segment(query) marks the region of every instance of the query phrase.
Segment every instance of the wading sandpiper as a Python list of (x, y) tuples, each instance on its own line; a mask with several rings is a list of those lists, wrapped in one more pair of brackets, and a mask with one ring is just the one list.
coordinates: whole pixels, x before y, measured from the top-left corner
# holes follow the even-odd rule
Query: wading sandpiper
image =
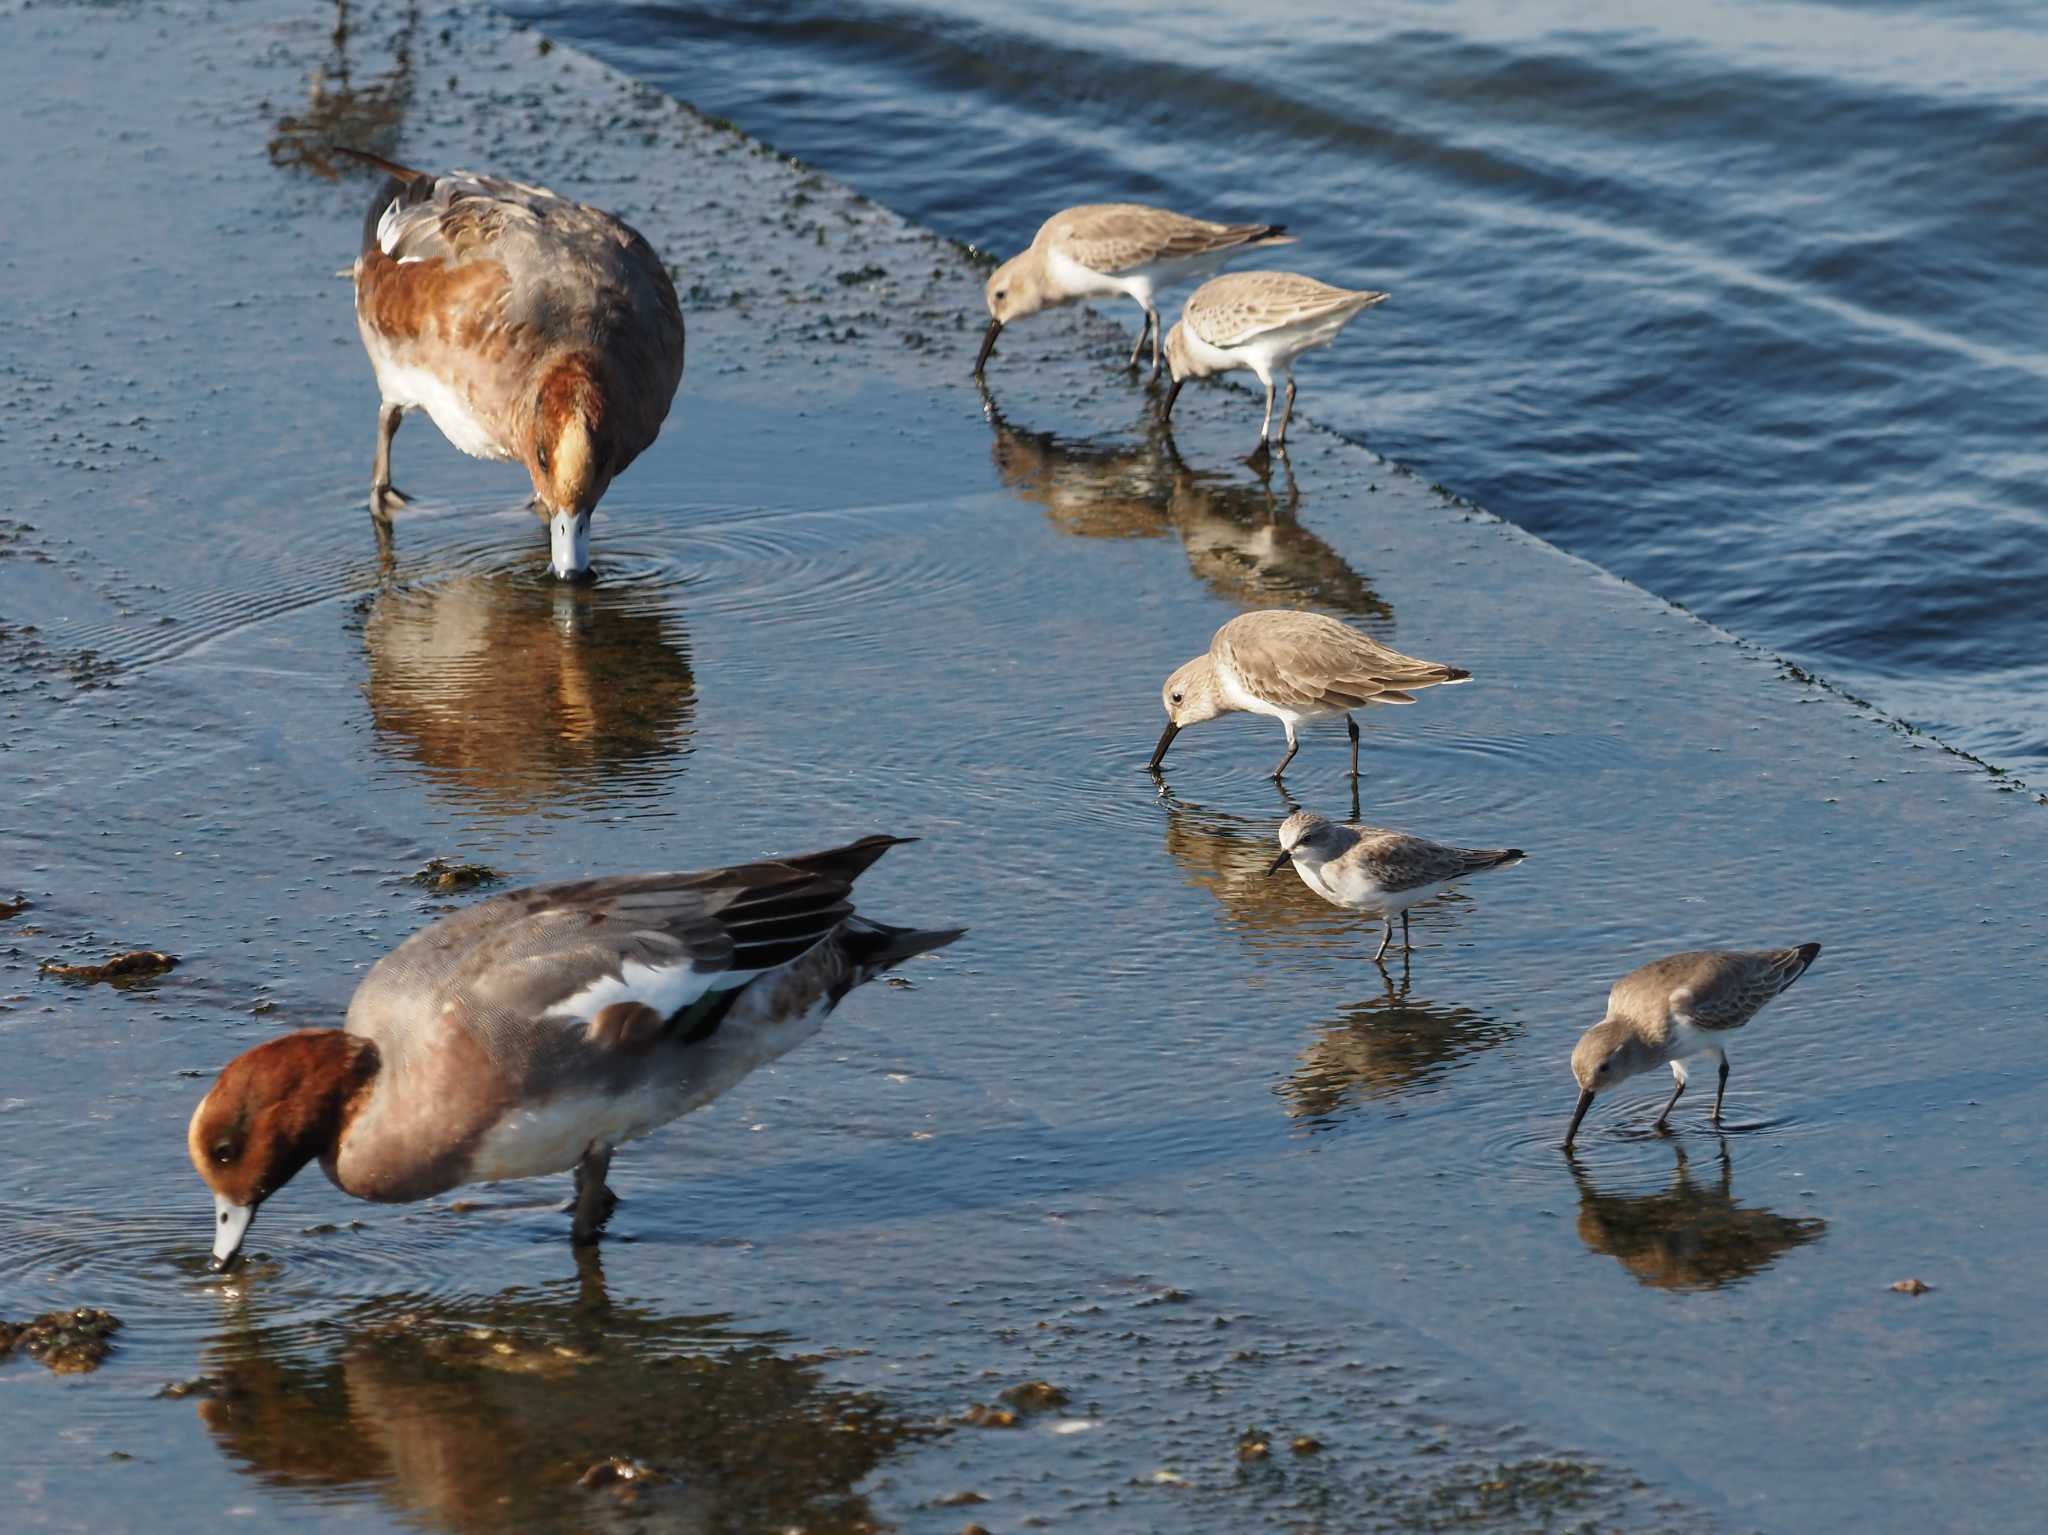
[(1352, 777), (1358, 777), (1359, 729), (1350, 712), (1376, 705), (1413, 703), (1416, 689), (1467, 682), (1471, 673), (1455, 666), (1408, 657), (1331, 618), (1307, 611), (1272, 609), (1243, 614), (1220, 627), (1207, 653), (1182, 665), (1164, 683), (1161, 696), (1169, 721), (1147, 766), (1156, 773), (1175, 736), (1184, 728), (1232, 712), (1250, 712), (1280, 719), (1286, 731), (1287, 751), (1270, 776), (1280, 780), (1298, 750), (1297, 726), (1301, 721), (1343, 715), (1351, 740)]
[(1478, 873), (1519, 863), (1525, 855), (1519, 848), (1465, 848), (1390, 829), (1333, 821), (1315, 812), (1300, 809), (1287, 817), (1277, 831), (1281, 852), (1268, 869), (1269, 877), (1291, 862), (1305, 886), (1336, 906), (1382, 918), (1385, 929), (1373, 963), (1381, 963), (1393, 936), (1393, 916), (1400, 915), (1404, 951), (1413, 948), (1409, 940), (1409, 908), (1445, 892), (1459, 880)]
[(1127, 365), (1136, 369), (1149, 336), (1153, 354), (1151, 377), (1157, 378), (1161, 362), (1160, 319), (1153, 302), (1157, 289), (1209, 274), (1238, 254), (1294, 241), (1278, 224), (1219, 224), (1140, 204), (1120, 203), (1068, 207), (1044, 222), (1028, 249), (1000, 265), (985, 284), (985, 299), (991, 318), (975, 363), (975, 376), (980, 377), (1004, 325), (1042, 310), (1081, 298), (1127, 296), (1139, 304), (1146, 318)]
[[(1266, 390), (1265, 411), (1254, 459), (1272, 444), (1284, 447), (1295, 396), (1293, 364), (1303, 352), (1326, 346), (1360, 313), (1387, 300), (1385, 292), (1341, 289), (1291, 272), (1257, 271), (1226, 275), (1203, 284), (1187, 301), (1182, 316), (1166, 336), (1164, 351), (1174, 380), (1161, 412), (1167, 418), (1187, 380), (1240, 369), (1252, 370)], [(1286, 381), (1285, 401), (1277, 433), (1272, 430), (1276, 377)]]
[(1718, 1064), (1718, 1083), (1712, 1122), (1718, 1126), (1729, 1073), (1724, 1036), (1746, 1024), (1765, 1005), (1799, 979), (1821, 951), (1820, 943), (1807, 943), (1797, 947), (1756, 951), (1693, 951), (1660, 958), (1626, 975), (1611, 988), (1606, 1017), (1580, 1037), (1570, 1062), (1580, 1093), (1563, 1145), (1568, 1150), (1594, 1097), (1632, 1076), (1668, 1064), (1677, 1083), (1654, 1125), (1660, 1130), (1668, 1128), (1668, 1115), (1688, 1085), (1687, 1061), (1707, 1056)]

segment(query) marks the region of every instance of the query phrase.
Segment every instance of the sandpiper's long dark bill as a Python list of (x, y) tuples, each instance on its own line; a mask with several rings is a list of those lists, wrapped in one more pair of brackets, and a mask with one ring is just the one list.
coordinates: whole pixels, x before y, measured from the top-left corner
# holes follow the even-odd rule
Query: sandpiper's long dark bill
[(1158, 288), (1204, 276), (1243, 252), (1294, 242), (1280, 224), (1219, 224), (1144, 205), (1121, 203), (1071, 206), (1045, 220), (1028, 249), (1000, 265), (985, 284), (985, 299), (991, 318), (975, 362), (974, 375), (981, 376), (1004, 326), (1043, 309), (1090, 297), (1126, 296), (1138, 303), (1146, 316), (1127, 366), (1137, 368), (1149, 337), (1152, 345), (1152, 377), (1161, 369), (1161, 323), (1153, 301)]
[(531, 185), (462, 173), (438, 176), (343, 147), (340, 152), (388, 173), (370, 206), (353, 272), (359, 328), (381, 395), (370, 507), (381, 524), (405, 498), (390, 482), (391, 445), (406, 412), (424, 409), (454, 447), (477, 458), (519, 460), (529, 472), (536, 510), (549, 525), (552, 569), (563, 577), (588, 573), (590, 521), (605, 490), (656, 438), (684, 371), (684, 324), (673, 283), (647, 241), (615, 216)]
[(1385, 929), (1373, 963), (1381, 963), (1393, 936), (1393, 916), (1402, 918), (1403, 950), (1411, 949), (1409, 908), (1444, 893), (1463, 878), (1520, 863), (1525, 855), (1520, 848), (1465, 848), (1381, 827), (1332, 821), (1316, 812), (1300, 810), (1285, 818), (1276, 832), (1281, 851), (1268, 868), (1269, 878), (1291, 862), (1305, 886), (1333, 905), (1382, 918)]
[[(1284, 447), (1296, 392), (1292, 371), (1298, 356), (1327, 345), (1359, 314), (1386, 301), (1388, 293), (1369, 290), (1346, 290), (1294, 273), (1264, 271), (1231, 274), (1208, 281), (1192, 294), (1164, 342), (1165, 357), (1173, 379), (1161, 413), (1169, 419), (1183, 385), (1189, 380), (1240, 369), (1252, 371), (1265, 388), (1265, 411), (1256, 453), (1271, 444)], [(1286, 384), (1284, 405), (1277, 432), (1272, 425), (1277, 378)]]
[(1344, 716), (1351, 741), (1351, 774), (1357, 778), (1360, 732), (1351, 712), (1379, 705), (1414, 703), (1413, 693), (1428, 687), (1466, 682), (1472, 674), (1461, 668), (1402, 655), (1335, 619), (1307, 611), (1271, 609), (1249, 612), (1227, 622), (1214, 635), (1208, 653), (1184, 664), (1166, 679), (1161, 694), (1168, 722), (1147, 765), (1155, 774), (1180, 730), (1230, 712), (1249, 712), (1279, 719), (1285, 728), (1288, 750), (1270, 776), (1280, 780), (1298, 750), (1297, 725), (1306, 720)]
[(594, 1242), (615, 1203), (604, 1183), (614, 1148), (710, 1102), (751, 1072), (810, 1038), (850, 990), (913, 956), (951, 944), (963, 931), (889, 927), (855, 913), (853, 883), (900, 838), (873, 836), (829, 851), (703, 871), (590, 879), (505, 893), (436, 921), (377, 963), (354, 992), (343, 1029), (305, 1029), (255, 1047), (230, 1062), (195, 1111), (188, 1128), (189, 1157), (215, 1197), (214, 1267), (232, 1265), (258, 1209), (314, 1158), (342, 1191), (367, 1201), (412, 1202), (460, 1185), (575, 1171), (574, 1242)]
[(1719, 1125), (1729, 1071), (1724, 1039), (1802, 976), (1820, 952), (1820, 943), (1807, 943), (1796, 947), (1758, 951), (1693, 951), (1668, 956), (1640, 967), (1613, 984), (1605, 1018), (1583, 1034), (1572, 1054), (1571, 1067), (1580, 1092), (1563, 1144), (1568, 1151), (1594, 1098), (1632, 1076), (1668, 1064), (1677, 1083), (1654, 1125), (1660, 1130), (1668, 1128), (1668, 1116), (1689, 1083), (1687, 1062), (1709, 1057), (1717, 1063), (1718, 1083), (1711, 1123)]

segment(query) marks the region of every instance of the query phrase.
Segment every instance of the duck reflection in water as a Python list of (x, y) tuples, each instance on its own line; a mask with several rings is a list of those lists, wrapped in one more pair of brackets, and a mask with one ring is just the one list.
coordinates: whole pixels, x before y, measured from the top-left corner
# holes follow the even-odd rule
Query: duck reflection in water
[(1731, 1192), (1732, 1168), (1725, 1139), (1719, 1151), (1718, 1175), (1710, 1185), (1694, 1182), (1683, 1146), (1676, 1146), (1676, 1164), (1670, 1188), (1655, 1194), (1601, 1193), (1575, 1157), (1569, 1161), (1580, 1191), (1579, 1237), (1591, 1251), (1615, 1257), (1644, 1286), (1674, 1290), (1708, 1290), (1735, 1284), (1763, 1270), (1789, 1250), (1817, 1240), (1826, 1228), (1819, 1218), (1796, 1218), (1738, 1204)]
[(573, 586), (527, 573), (500, 571), (380, 592), (364, 623), (370, 713), (380, 750), (415, 765), (438, 786), (493, 813), (522, 815), (571, 803), (615, 805), (636, 786), (647, 792), (680, 772), (693, 736), (694, 681), (680, 624), (661, 596), (624, 585)]
[(470, 1299), (391, 1297), (336, 1325), (338, 1342), (296, 1327), (243, 1326), (210, 1345), (198, 1412), (222, 1452), (245, 1474), (273, 1488), (304, 1490), (329, 1505), (343, 1488), (376, 1497), (409, 1524), (468, 1535), (518, 1531), (777, 1529), (850, 1530), (880, 1527), (856, 1486), (921, 1430), (897, 1417), (878, 1396), (828, 1384), (813, 1365), (782, 1354), (771, 1340), (734, 1332), (723, 1317), (673, 1317), (608, 1299), (595, 1254), (584, 1254), (579, 1281)]
[(1180, 537), (1193, 573), (1220, 597), (1240, 607), (1309, 606), (1344, 615), (1391, 621), (1392, 611), (1333, 548), (1297, 522), (1300, 492), (1285, 460), (1279, 486), (1269, 475), (1251, 478), (1190, 469), (1153, 413), (1141, 418), (1138, 441), (1097, 442), (1022, 430), (1007, 423), (984, 388), (984, 411), (994, 433), (993, 456), (999, 475), (1019, 498), (1040, 505), (1059, 529), (1076, 537), (1128, 539)]
[(1437, 1002), (1414, 994), (1405, 971), (1398, 988), (1389, 976), (1382, 990), (1345, 1006), (1301, 1053), (1298, 1066), (1279, 1088), (1289, 1114), (1320, 1127), (1369, 1101), (1389, 1099), (1433, 1086), (1465, 1058), (1507, 1042), (1518, 1030), (1512, 1025), (1463, 1006)]

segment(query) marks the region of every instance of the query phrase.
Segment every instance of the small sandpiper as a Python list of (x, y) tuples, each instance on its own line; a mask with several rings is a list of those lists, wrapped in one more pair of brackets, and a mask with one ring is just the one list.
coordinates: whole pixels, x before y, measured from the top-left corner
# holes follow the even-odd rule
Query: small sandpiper
[(1654, 1125), (1667, 1130), (1669, 1113), (1688, 1085), (1687, 1060), (1710, 1056), (1718, 1065), (1718, 1088), (1711, 1122), (1718, 1126), (1729, 1070), (1721, 1036), (1744, 1025), (1765, 1005), (1800, 978), (1820, 952), (1821, 944), (1807, 943), (1797, 947), (1756, 951), (1693, 951), (1660, 958), (1626, 975), (1612, 986), (1605, 1019), (1583, 1034), (1572, 1053), (1571, 1069), (1581, 1091), (1562, 1147), (1570, 1149), (1582, 1120), (1596, 1095), (1635, 1075), (1668, 1063), (1677, 1084)]
[(1400, 915), (1404, 950), (1411, 950), (1409, 908), (1443, 893), (1459, 880), (1478, 873), (1519, 863), (1526, 855), (1518, 848), (1464, 848), (1390, 829), (1332, 821), (1317, 812), (1297, 810), (1281, 823), (1277, 833), (1281, 852), (1267, 870), (1269, 877), (1291, 862), (1305, 886), (1335, 906), (1380, 917), (1385, 929), (1373, 963), (1381, 963), (1393, 936), (1393, 916)]
[[(1168, 333), (1163, 348), (1174, 380), (1162, 412), (1168, 418), (1186, 381), (1240, 369), (1252, 370), (1266, 389), (1265, 413), (1254, 459), (1272, 444), (1284, 447), (1295, 396), (1293, 363), (1304, 352), (1328, 345), (1356, 315), (1387, 300), (1388, 293), (1338, 288), (1301, 275), (1274, 271), (1235, 273), (1206, 282), (1189, 297), (1181, 318)], [(1286, 381), (1285, 401), (1277, 434), (1272, 431), (1276, 376)]]
[(1161, 696), (1169, 721), (1147, 766), (1156, 773), (1174, 738), (1182, 728), (1231, 712), (1253, 712), (1282, 720), (1288, 749), (1270, 776), (1280, 780), (1298, 750), (1297, 725), (1305, 720), (1343, 715), (1351, 739), (1351, 776), (1358, 777), (1359, 728), (1350, 711), (1376, 705), (1413, 703), (1416, 689), (1467, 682), (1471, 674), (1462, 668), (1406, 656), (1332, 618), (1307, 611), (1273, 609), (1248, 612), (1224, 624), (1214, 636), (1208, 653), (1184, 664), (1165, 681)]
[(550, 525), (552, 569), (561, 578), (586, 573), (591, 514), (612, 480), (655, 440), (684, 372), (684, 323), (671, 278), (647, 241), (615, 216), (534, 186), (464, 173), (441, 175), (410, 169), (358, 150), (339, 151), (388, 174), (369, 209), (353, 274), (359, 327), (381, 394), (370, 507), (381, 528), (389, 525), (391, 504), (407, 499), (391, 485), (390, 450), (405, 412), (423, 408), (454, 446), (473, 457), (520, 460), (530, 473), (536, 510)]
[(1040, 310), (1082, 298), (1128, 296), (1140, 305), (1146, 318), (1127, 365), (1136, 369), (1149, 336), (1153, 352), (1151, 377), (1157, 379), (1161, 362), (1160, 319), (1153, 301), (1158, 288), (1206, 275), (1243, 252), (1295, 241), (1279, 224), (1220, 224), (1137, 203), (1078, 205), (1055, 214), (1041, 226), (1028, 249), (1000, 265), (984, 286), (991, 319), (975, 363), (975, 377), (980, 377), (1004, 325)]

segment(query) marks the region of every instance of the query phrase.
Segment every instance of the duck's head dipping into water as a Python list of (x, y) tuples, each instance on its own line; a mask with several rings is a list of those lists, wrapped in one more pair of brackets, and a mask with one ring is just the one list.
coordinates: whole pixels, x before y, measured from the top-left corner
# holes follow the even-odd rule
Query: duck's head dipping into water
[(563, 579), (587, 578), (589, 571), (589, 532), (593, 512), (617, 472), (623, 467), (608, 408), (609, 391), (589, 356), (574, 353), (557, 360), (545, 372), (535, 397), (530, 442), (525, 458), (539, 512), (550, 523), (552, 571)]
[(228, 1064), (194, 1113), (188, 1127), (188, 1154), (215, 1198), (215, 1223), (210, 1267), (219, 1272), (233, 1267), (258, 1208), (307, 1165), (334, 1148), (379, 1065), (376, 1048), (368, 1041), (336, 1029), (302, 1031), (257, 1045)]

